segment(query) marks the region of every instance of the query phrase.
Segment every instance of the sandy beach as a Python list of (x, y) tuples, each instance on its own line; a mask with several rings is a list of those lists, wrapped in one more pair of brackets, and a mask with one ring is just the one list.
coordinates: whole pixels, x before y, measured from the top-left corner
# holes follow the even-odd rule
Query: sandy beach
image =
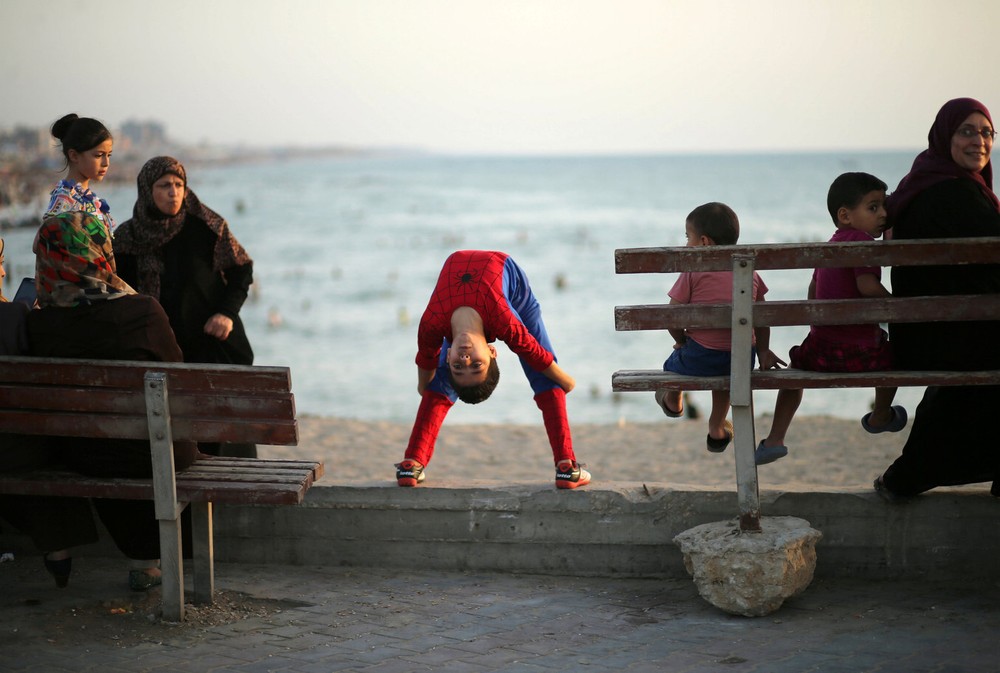
[[(672, 486), (736, 488), (732, 445), (722, 454), (711, 454), (705, 449), (706, 421), (665, 418), (663, 422), (625, 425), (576, 423), (572, 427), (575, 451), (594, 476), (594, 481), (662, 483)], [(790, 455), (772, 464), (758, 468), (760, 489), (807, 490), (822, 488), (871, 488), (872, 480), (898, 456), (908, 431), (870, 435), (863, 430), (859, 422), (824, 416), (796, 417), (786, 439)], [(470, 425), (446, 422), (439, 437), (433, 461), (428, 465), (426, 486), (461, 483), (481, 479), (521, 483), (552, 482), (553, 476), (552, 457), (540, 418), (535, 423), (522, 425)], [(326, 467), (325, 484), (394, 482), (394, 464), (402, 458), (411, 427), (406, 423), (300, 416), (300, 444), (296, 447), (259, 447), (260, 457), (298, 457), (322, 460)], [(770, 426), (770, 416), (761, 415), (756, 426), (759, 440)]]

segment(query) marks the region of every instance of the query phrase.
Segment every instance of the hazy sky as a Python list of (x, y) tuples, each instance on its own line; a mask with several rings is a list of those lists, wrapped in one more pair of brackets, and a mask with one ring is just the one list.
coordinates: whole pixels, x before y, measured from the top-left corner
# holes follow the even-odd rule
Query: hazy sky
[(958, 95), (978, 98), (1000, 115), (1000, 3), (995, 0), (455, 0), (173, 0), (163, 3), (127, 0), (1, 0), (0, 5), (0, 61), (5, 89), (0, 99), (0, 127), (49, 125), (67, 111), (98, 118), (113, 128), (128, 119), (160, 119), (176, 141), (254, 145), (410, 146), (446, 152), (554, 153), (775, 151), (809, 149), (920, 148), (939, 105)]

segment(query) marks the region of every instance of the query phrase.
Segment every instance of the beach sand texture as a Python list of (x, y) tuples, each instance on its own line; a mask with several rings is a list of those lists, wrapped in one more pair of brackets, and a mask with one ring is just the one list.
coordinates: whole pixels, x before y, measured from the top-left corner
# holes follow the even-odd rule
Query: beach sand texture
[[(735, 490), (735, 470), (732, 444), (722, 455), (706, 451), (707, 420), (665, 419), (661, 422), (621, 425), (576, 423), (571, 426), (577, 458), (593, 473), (594, 482), (632, 482), (655, 483), (671, 487), (708, 487)], [(867, 434), (858, 421), (821, 416), (795, 418), (785, 440), (790, 454), (777, 462), (758, 467), (760, 489), (799, 491), (822, 489), (870, 489), (873, 480), (899, 455), (910, 426), (898, 433)], [(552, 483), (554, 474), (551, 452), (540, 417), (534, 423), (521, 425), (470, 425), (445, 422), (438, 439), (433, 460), (428, 464), (426, 486), (441, 485), (456, 486), (482, 480), (509, 483)], [(394, 463), (402, 459), (410, 431), (410, 424), (307, 416), (300, 417), (300, 441), (297, 447), (258, 447), (261, 458), (309, 458), (323, 461), (327, 469), (322, 484), (395, 483)], [(757, 421), (758, 442), (770, 427), (770, 415), (761, 415)]]

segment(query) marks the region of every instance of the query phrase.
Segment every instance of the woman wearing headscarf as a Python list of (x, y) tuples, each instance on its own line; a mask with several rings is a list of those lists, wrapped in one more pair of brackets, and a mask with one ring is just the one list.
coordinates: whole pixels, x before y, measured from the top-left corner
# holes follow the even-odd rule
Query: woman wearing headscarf
[[(180, 362), (183, 358), (162, 308), (152, 297), (136, 294), (116, 273), (109, 232), (95, 214), (71, 210), (45, 219), (35, 239), (37, 301), (40, 308), (27, 313), (28, 354), (43, 357)], [(93, 504), (119, 549), (132, 561), (128, 582), (133, 590), (143, 590), (160, 583), (158, 526), (152, 501), (94, 499)], [(97, 440), (50, 438), (50, 445), (72, 469), (83, 474), (97, 476), (148, 477), (153, 473), (148, 440)], [(174, 442), (175, 469), (183, 470), (197, 459), (197, 446), (192, 442)]]
[[(995, 133), (989, 110), (981, 103), (968, 97), (948, 101), (939, 111), (928, 135), (929, 147), (915, 158), (911, 170), (886, 202), (894, 240), (1000, 236), (1000, 202), (993, 190), (991, 156)], [(938, 486), (994, 481), (994, 495), (1000, 495), (998, 447), (993, 426), (986, 421), (1000, 406), (1000, 386), (959, 386), (955, 387), (928, 387), (917, 409), (915, 419), (901, 456), (875, 482), (875, 489), (887, 496), (911, 496)], [(918, 370), (969, 370), (1000, 369), (1000, 321), (891, 323), (890, 332), (897, 368)], [(1000, 293), (1000, 264), (894, 267), (891, 274), (893, 296), (950, 295)]]
[[(117, 227), (114, 247), (120, 276), (138, 291), (157, 299), (167, 314), (186, 362), (251, 365), (254, 355), (239, 314), (252, 282), (252, 260), (230, 231), (228, 224), (220, 215), (203, 205), (188, 185), (184, 166), (172, 157), (161, 156), (148, 160), (137, 176), (138, 197), (133, 209), (133, 217)], [(202, 451), (217, 455), (256, 457), (256, 447), (251, 444), (203, 445)]]

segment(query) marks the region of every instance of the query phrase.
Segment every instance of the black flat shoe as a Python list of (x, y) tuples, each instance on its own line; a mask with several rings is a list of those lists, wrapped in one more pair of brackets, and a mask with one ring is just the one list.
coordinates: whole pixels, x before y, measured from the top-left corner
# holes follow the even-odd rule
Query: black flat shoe
[(898, 495), (889, 489), (886, 485), (885, 485), (882, 474), (874, 480), (873, 485), (875, 492), (885, 501), (889, 503), (897, 503), (904, 502), (910, 499), (910, 497)]
[(129, 571), (129, 587), (131, 591), (139, 592), (146, 591), (154, 587), (162, 585), (162, 579), (160, 575), (150, 575), (142, 569), (133, 569)]
[(63, 588), (67, 587), (72, 569), (72, 557), (58, 560), (52, 560), (43, 555), (43, 560), (45, 568), (53, 577), (58, 588)]

